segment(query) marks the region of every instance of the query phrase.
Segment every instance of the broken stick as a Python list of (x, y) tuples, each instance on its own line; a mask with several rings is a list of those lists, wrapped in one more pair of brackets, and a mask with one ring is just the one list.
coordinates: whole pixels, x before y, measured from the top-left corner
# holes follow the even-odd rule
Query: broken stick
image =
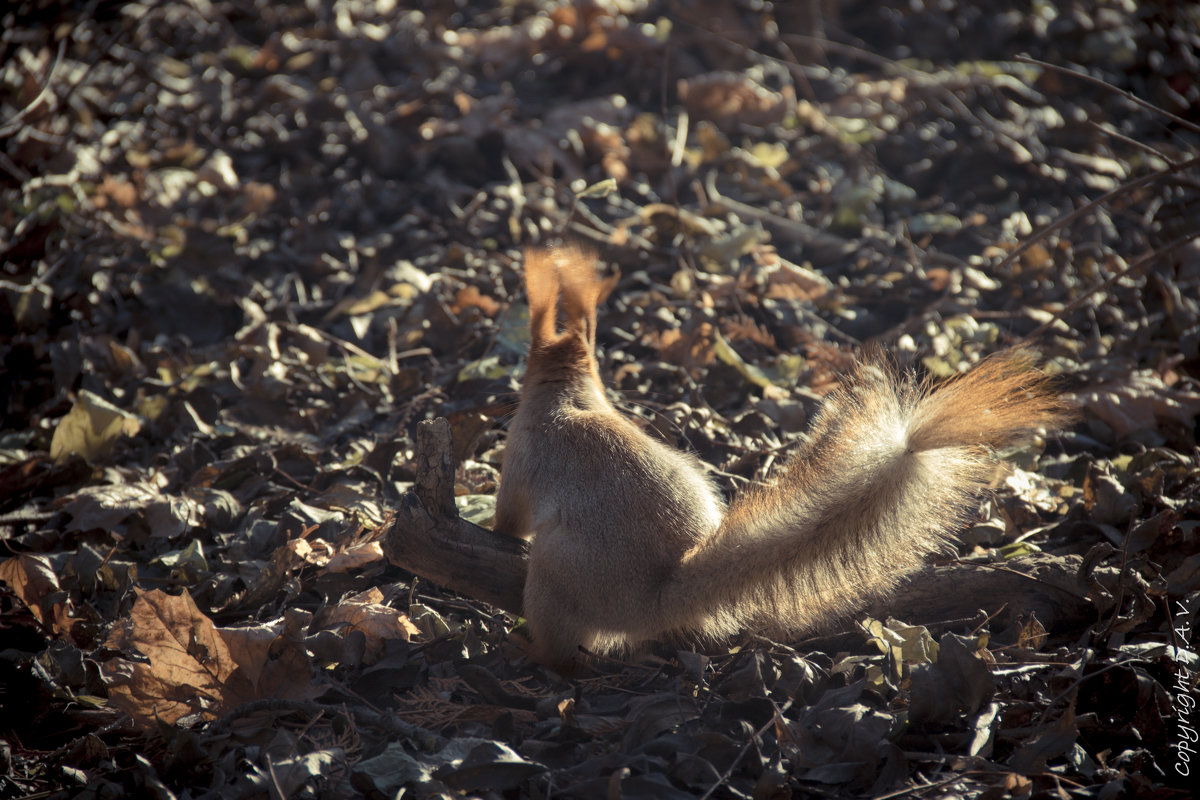
[(529, 546), (523, 541), (485, 529), (460, 517), (454, 499), (455, 464), (450, 424), (444, 417), (418, 423), (416, 438), (415, 459), (416, 483), (404, 496), (394, 518), (383, 533), (383, 552), (390, 562), (445, 587), (517, 615), (521, 613)]

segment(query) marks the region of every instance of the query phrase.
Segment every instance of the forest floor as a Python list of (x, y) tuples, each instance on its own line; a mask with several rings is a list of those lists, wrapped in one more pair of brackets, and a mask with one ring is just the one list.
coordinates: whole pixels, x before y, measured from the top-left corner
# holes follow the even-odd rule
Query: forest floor
[[(835, 797), (1184, 797), (1200, 722), (1193, 631), (1200, 608), (1200, 302), (1200, 12), (1193, 3), (1087, 0), (969, 3), (468, 0), (260, 2), (249, 0), (19, 0), (0, 13), (0, 795), (8, 797)], [(620, 282), (599, 313), (601, 373), (621, 407), (668, 441), (698, 452), (726, 493), (768, 478), (853, 357), (871, 348), (941, 378), (1017, 342), (1035, 345), (1083, 414), (1071, 428), (1017, 455), (945, 562), (989, 571), (1037, 568), (1039, 586), (1076, 581), (1051, 605), (973, 604), (954, 620), (915, 620), (899, 602), (817, 638), (775, 643), (749, 633), (719, 647), (666, 646), (565, 679), (529, 661), (517, 619), (388, 564), (379, 537), (414, 477), (414, 432), (419, 421), (446, 416), (453, 426), (462, 513), (486, 526), (528, 340), (520, 265), (523, 246), (563, 238), (591, 242)]]

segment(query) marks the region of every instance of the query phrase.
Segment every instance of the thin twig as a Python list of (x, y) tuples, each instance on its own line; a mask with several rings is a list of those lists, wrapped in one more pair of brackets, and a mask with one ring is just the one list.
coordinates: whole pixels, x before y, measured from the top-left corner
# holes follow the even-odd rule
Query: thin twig
[[(1076, 691), (1086, 681), (1120, 667), (1124, 667), (1136, 663), (1151, 663), (1149, 659), (1137, 657), (1133, 657), (1109, 664), (1089, 674), (1081, 675), (1073, 681), (1069, 687), (1061, 692), (1050, 701), (1039, 716), (1035, 727), (1040, 727), (1048, 718), (1050, 714), (1058, 703)], [(1079, 665), (1081, 670), (1086, 667), (1089, 661), (1085, 660)]]
[(714, 792), (728, 781), (734, 770), (740, 763), (751, 747), (770, 727), (774, 725), (791, 706), (793, 701), (790, 699), (777, 709), (770, 719), (756, 730), (716, 782), (701, 796), (699, 800), (707, 800)]
[(1105, 290), (1121, 278), (1134, 273), (1180, 247), (1200, 237), (1195, 234), (1191, 234), (1179, 238), (1141, 257), (1123, 269), (1118, 271), (1104, 281), (1073, 300), (1048, 320), (1040, 325), (1020, 340), (1017, 345), (1030, 342), (1068, 314), (1076, 310), (1095, 294)]
[(893, 800), (907, 795), (930, 790), (943, 788), (952, 784), (965, 780), (964, 774), (956, 774), (950, 778), (928, 784), (912, 786), (901, 789), (877, 797), (873, 800)]
[(1092, 120), (1087, 120), (1088, 125), (1106, 137), (1115, 139), (1135, 148), (1148, 152), (1168, 163), (1172, 161), (1171, 157), (1152, 145), (1140, 141), (1101, 124)]
[(1026, 239), (995, 266), (994, 271), (1001, 271), (1032, 246), (1044, 239), (1050, 234), (1068, 225), (1112, 199), (1157, 181), (1166, 176), (1200, 164), (1200, 156), (1196, 156), (1181, 162), (1173, 162), (1169, 166), (1128, 182), (1087, 203), (1074, 211), (1060, 217), (1048, 225), (1042, 228)]
[(63, 59), (69, 38), (64, 36), (60, 41), (55, 59), (44, 83), (37, 96), (28, 104), (7, 121), (0, 125), (0, 138), (10, 135), (18, 130), (24, 117), (40, 105), (50, 93), (52, 84)]
[(1139, 98), (1126, 90), (1120, 88), (1103, 79), (1059, 65), (1022, 55), (1017, 55), (1014, 60), (1018, 62), (1034, 65), (1057, 72), (1081, 79), (1124, 97), (1128, 101), (1167, 118), (1195, 133), (1200, 133), (1200, 125), (1178, 116), (1148, 101)]

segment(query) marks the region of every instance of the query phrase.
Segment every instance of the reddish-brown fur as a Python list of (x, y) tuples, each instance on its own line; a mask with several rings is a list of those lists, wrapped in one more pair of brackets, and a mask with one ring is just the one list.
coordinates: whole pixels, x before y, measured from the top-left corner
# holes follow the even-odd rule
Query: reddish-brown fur
[[(593, 257), (575, 248), (529, 251), (526, 255), (526, 282), (530, 308), (531, 346), (521, 403), (509, 433), (497, 503), (496, 530), (533, 540), (524, 601), (536, 658), (559, 669), (571, 669), (580, 651), (610, 652), (675, 632), (722, 638), (744, 627), (789, 632), (808, 631), (854, 610), (909, 575), (961, 525), (971, 500), (983, 489), (994, 465), (993, 450), (1062, 423), (1069, 412), (1025, 349), (999, 354), (935, 389), (898, 375), (874, 361), (859, 365), (818, 413), (808, 437), (775, 483), (742, 493), (728, 510), (698, 460), (646, 435), (618, 413), (605, 396), (595, 358), (596, 305), (606, 288), (596, 276)], [(560, 332), (555, 319), (559, 309), (565, 318)]]

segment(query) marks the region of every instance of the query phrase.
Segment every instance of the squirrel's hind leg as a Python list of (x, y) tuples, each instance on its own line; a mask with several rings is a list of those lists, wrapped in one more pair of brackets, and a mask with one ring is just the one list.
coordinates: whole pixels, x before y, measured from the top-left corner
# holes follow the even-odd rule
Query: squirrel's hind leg
[[(574, 672), (583, 663), (586, 653), (605, 652), (612, 647), (611, 638), (602, 635), (586, 622), (591, 616), (580, 605), (587, 601), (564, 583), (564, 576), (552, 574), (541, 566), (539, 559), (535, 557), (530, 561), (526, 582), (524, 600), (524, 614), (532, 637), (531, 654), (539, 663), (563, 674)], [(593, 598), (593, 602), (603, 602), (603, 598)]]

